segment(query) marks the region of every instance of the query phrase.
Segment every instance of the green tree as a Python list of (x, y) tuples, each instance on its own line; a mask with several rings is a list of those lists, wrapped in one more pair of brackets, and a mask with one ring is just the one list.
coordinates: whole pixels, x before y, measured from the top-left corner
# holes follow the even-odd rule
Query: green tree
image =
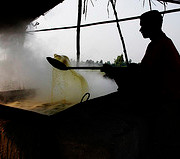
[(98, 63), (103, 64), (103, 60), (99, 60), (101, 61)]
[(122, 53), (119, 57), (118, 55), (116, 59), (114, 59), (114, 66), (121, 67), (126, 66), (126, 63), (124, 61), (123, 55)]

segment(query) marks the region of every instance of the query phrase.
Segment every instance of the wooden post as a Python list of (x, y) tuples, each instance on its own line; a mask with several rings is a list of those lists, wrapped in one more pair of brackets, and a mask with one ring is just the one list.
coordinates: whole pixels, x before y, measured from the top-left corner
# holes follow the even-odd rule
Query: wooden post
[(82, 0), (79, 0), (78, 3), (78, 11), (77, 26), (77, 37), (76, 41), (77, 55), (77, 67), (79, 65), (80, 57), (80, 32), (81, 22), (82, 8)]
[(116, 20), (118, 30), (121, 41), (122, 42), (123, 50), (125, 57), (126, 63), (128, 66), (128, 58), (126, 48), (125, 43), (121, 30), (118, 20), (118, 16), (116, 10), (115, 5), (113, 1), (114, 0), (110, 0), (114, 13)]

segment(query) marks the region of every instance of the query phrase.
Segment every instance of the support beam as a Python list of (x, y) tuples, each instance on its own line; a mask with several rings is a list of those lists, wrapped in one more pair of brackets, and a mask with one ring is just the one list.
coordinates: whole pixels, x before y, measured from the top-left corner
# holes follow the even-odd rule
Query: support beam
[[(54, 28), (44, 29), (29, 31), (27, 31), (27, 33), (36, 32), (50, 31), (59, 30), (74, 29), (78, 27), (76, 26), (69, 26), (67, 27), (60, 27)], [(110, 20), (108, 21), (104, 21), (92, 23), (80, 25), (80, 27), (86, 27), (100, 25), (106, 24), (115, 23), (117, 22), (116, 20)], [(135, 16), (133, 17), (118, 19), (118, 23), (119, 22), (121, 22), (133, 20), (139, 19), (141, 17), (139, 16)], [(174, 9), (160, 12), (161, 14), (165, 14), (170, 13), (180, 12), (180, 8), (176, 9)]]
[(121, 41), (122, 42), (123, 50), (125, 57), (126, 63), (128, 66), (128, 59), (127, 52), (124, 39), (122, 33), (118, 20), (118, 16), (115, 6), (115, 2), (114, 4), (113, 0), (110, 0), (114, 13), (116, 20), (117, 27)]
[(81, 41), (80, 36), (80, 32), (81, 24), (82, 10), (82, 0), (79, 0), (78, 3), (78, 11), (77, 26), (77, 34), (76, 38), (77, 36), (76, 41), (77, 56), (77, 67), (79, 65), (80, 59), (80, 39)]

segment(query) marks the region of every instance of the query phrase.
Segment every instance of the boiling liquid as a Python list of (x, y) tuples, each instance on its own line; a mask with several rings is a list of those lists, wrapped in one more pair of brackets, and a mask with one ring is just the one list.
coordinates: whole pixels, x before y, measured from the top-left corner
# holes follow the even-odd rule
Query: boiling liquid
[[(34, 96), (36, 97), (28, 96), (25, 98), (20, 99), (12, 101), (4, 102), (5, 103), (2, 102), (1, 104), (9, 106), (18, 108), (37, 112), (42, 114), (51, 115), (64, 110), (80, 102), (84, 94), (88, 92), (88, 85), (86, 81), (83, 76), (73, 70), (63, 71), (59, 70), (55, 68), (52, 68), (52, 79), (51, 94), (51, 98), (41, 98), (40, 99), (38, 95)], [(23, 97), (24, 94), (19, 94), (17, 93), (13, 95)], [(64, 62), (68, 67), (71, 64), (67, 64), (67, 60), (66, 57)], [(59, 59), (63, 59), (65, 57), (57, 55)], [(22, 92), (23, 90), (22, 91), (18, 91), (18, 92)], [(26, 92), (25, 89), (24, 92)]]
[[(80, 102), (84, 94), (88, 92), (88, 86), (87, 82), (84, 77), (75, 71), (74, 70), (62, 71), (64, 70), (59, 70), (55, 68), (53, 68), (52, 73), (52, 80), (51, 99), (51, 103), (59, 102), (59, 101), (64, 104), (65, 103), (70, 103), (75, 104)], [(60, 61), (64, 63), (68, 67), (70, 67), (70, 62), (67, 62), (70, 60), (65, 56), (63, 56), (55, 55), (55, 58)]]

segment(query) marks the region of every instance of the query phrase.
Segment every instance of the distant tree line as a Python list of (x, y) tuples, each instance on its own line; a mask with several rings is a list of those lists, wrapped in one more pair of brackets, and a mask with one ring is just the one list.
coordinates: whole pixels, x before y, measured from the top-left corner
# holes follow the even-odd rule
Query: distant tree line
[[(112, 63), (109, 61), (103, 62), (103, 60), (98, 61), (94, 61), (90, 59), (91, 60), (81, 61), (81, 65), (88, 66), (92, 66), (90, 67), (94, 66), (98, 66), (102, 67), (104, 65), (102, 64), (107, 64), (112, 66), (115, 67), (126, 67), (127, 65), (125, 61), (124, 60), (123, 54), (120, 55), (116, 57), (118, 58), (114, 59), (114, 62)], [(132, 61), (130, 58), (129, 63), (132, 63)], [(72, 63), (74, 63), (74, 60), (71, 60)]]

